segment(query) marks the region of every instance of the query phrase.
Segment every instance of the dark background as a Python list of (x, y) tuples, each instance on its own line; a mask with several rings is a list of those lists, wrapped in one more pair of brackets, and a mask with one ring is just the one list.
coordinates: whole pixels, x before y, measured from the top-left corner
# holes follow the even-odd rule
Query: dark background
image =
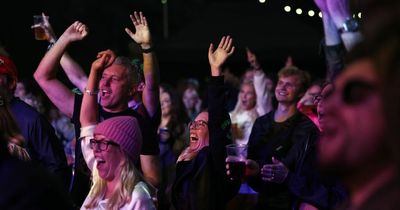
[[(147, 18), (152, 32), (160, 64), (161, 78), (162, 82), (174, 83), (179, 79), (185, 77), (196, 77), (202, 80), (209, 72), (207, 53), (209, 43), (218, 44), (220, 37), (228, 34), (232, 36), (237, 49), (235, 53), (229, 60), (227, 64), (235, 74), (240, 75), (247, 66), (245, 47), (249, 47), (255, 51), (265, 71), (275, 72), (283, 66), (288, 55), (292, 56), (296, 65), (318, 77), (324, 76), (324, 60), (320, 53), (320, 43), (323, 37), (322, 21), (318, 16), (318, 10), (311, 0), (267, 0), (262, 4), (255, 0), (169, 0), (165, 5), (159, 0), (143, 0), (139, 1), (117, 0), (110, 1), (100, 0), (78, 0), (62, 1), (41, 0), (37, 1), (10, 1), (5, 5), (1, 5), (1, 23), (0, 40), (10, 54), (18, 67), (20, 76), (31, 78), (33, 73), (41, 58), (46, 51), (47, 45), (46, 41), (35, 41), (31, 27), (33, 20), (32, 16), (44, 12), (50, 17), (50, 21), (58, 37), (70, 25), (76, 20), (82, 21), (89, 27), (90, 33), (86, 40), (73, 44), (68, 51), (88, 72), (91, 63), (94, 59), (98, 51), (110, 48), (116, 50), (123, 55), (128, 53), (127, 46), (132, 42), (124, 30), (125, 26), (134, 29), (128, 15), (137, 9), (143, 11)], [(307, 12), (310, 8), (317, 12), (314, 17), (308, 17)], [(284, 5), (290, 5), (293, 10), (289, 13), (284, 11)], [(303, 15), (295, 14), (295, 8), (303, 8)], [(66, 82), (65, 76), (61, 73), (60, 78)]]

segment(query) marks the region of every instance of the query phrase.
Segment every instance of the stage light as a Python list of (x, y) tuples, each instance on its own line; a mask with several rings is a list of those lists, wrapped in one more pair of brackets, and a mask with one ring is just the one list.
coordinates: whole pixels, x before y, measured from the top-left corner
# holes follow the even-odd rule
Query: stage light
[(289, 6), (285, 6), (284, 9), (286, 12), (290, 12), (291, 11), (291, 7)]
[(302, 13), (302, 9), (298, 8), (297, 10), (296, 8), (296, 14), (301, 15)]
[(319, 11), (318, 15), (321, 19), (322, 17), (322, 13), (320, 12)]
[(316, 14), (315, 13), (313, 10), (309, 10), (308, 13), (309, 16), (312, 17)]
[(362, 13), (360, 11), (358, 14), (358, 18), (362, 19), (360, 18), (362, 18)]

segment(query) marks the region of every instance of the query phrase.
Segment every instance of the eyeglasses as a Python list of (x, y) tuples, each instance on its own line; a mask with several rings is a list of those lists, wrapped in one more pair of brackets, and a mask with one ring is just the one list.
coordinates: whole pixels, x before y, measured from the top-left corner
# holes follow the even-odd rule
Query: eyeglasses
[(324, 99), (323, 95), (319, 94), (317, 96), (316, 94), (313, 98), (313, 104), (316, 105)]
[[(343, 102), (348, 105), (357, 105), (365, 101), (376, 89), (376, 85), (366, 81), (358, 80), (349, 80), (344, 86), (342, 90), (342, 96), (341, 94), (342, 100)], [(323, 100), (330, 97), (334, 91), (333, 88), (332, 90), (323, 95), (320, 94), (315, 96), (313, 99), (314, 104), (317, 104)]]
[(206, 127), (209, 124), (206, 121), (202, 120), (199, 120), (195, 121), (191, 121), (188, 126), (190, 130), (191, 129), (195, 129), (195, 130), (197, 129)]
[(107, 150), (109, 145), (118, 146), (120, 146), (116, 143), (111, 141), (99, 141), (94, 139), (90, 139), (90, 143), (89, 145), (92, 150), (96, 149), (97, 150), (103, 151)]

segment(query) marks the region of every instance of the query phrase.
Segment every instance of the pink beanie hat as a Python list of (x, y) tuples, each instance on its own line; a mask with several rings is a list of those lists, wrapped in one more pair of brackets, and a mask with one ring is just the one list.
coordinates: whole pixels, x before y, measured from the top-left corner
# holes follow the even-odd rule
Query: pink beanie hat
[(97, 125), (95, 129), (94, 134), (99, 134), (103, 135), (108, 139), (120, 145), (121, 149), (125, 151), (134, 162), (138, 159), (141, 150), (142, 142), (142, 136), (140, 128), (138, 122), (134, 117), (126, 116), (119, 116), (117, 117), (113, 117), (103, 121)]

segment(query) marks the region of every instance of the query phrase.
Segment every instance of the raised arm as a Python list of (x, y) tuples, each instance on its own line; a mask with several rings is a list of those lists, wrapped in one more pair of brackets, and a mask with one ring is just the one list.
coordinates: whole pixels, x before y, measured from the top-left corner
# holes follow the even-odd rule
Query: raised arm
[[(134, 26), (136, 30), (134, 34), (129, 28), (125, 28), (126, 33), (138, 44), (141, 46), (143, 55), (143, 61), (144, 81), (145, 83), (142, 95), (142, 101), (147, 111), (152, 119), (157, 113), (157, 109), (161, 108), (160, 107), (159, 96), (159, 75), (158, 62), (155, 54), (152, 47), (153, 47), (152, 39), (151, 35), (146, 18), (142, 12), (135, 12), (130, 17)], [(150, 182), (154, 186), (158, 186), (160, 182), (160, 165), (159, 155), (145, 155), (141, 154), (140, 157), (141, 167), (146, 180)]]
[(156, 56), (153, 49), (153, 45), (151, 35), (146, 18), (142, 12), (135, 12), (130, 17), (135, 28), (137, 32), (133, 33), (130, 29), (126, 28), (124, 29), (130, 37), (138, 44), (141, 46), (143, 55), (143, 66), (145, 86), (144, 86), (142, 98), (143, 103), (151, 117), (155, 115), (160, 105), (159, 100), (159, 79), (160, 81), (158, 62)]
[(235, 48), (232, 43), (232, 38), (229, 36), (223, 36), (216, 50), (211, 43), (210, 45), (208, 55), (211, 71), (211, 76), (212, 76), (208, 85), (208, 104), (209, 120), (208, 124), (209, 132), (209, 145), (211, 153), (211, 158), (214, 172), (216, 177), (214, 177), (222, 187), (224, 190), (223, 195), (224, 201), (230, 200), (237, 192), (241, 182), (237, 180), (230, 180), (225, 171), (225, 160), (227, 156), (226, 153), (225, 146), (232, 142), (231, 127), (231, 123), (227, 108), (226, 107), (226, 89), (224, 86), (224, 81), (221, 67), (228, 57), (231, 56)]
[(60, 60), (66, 49), (70, 43), (74, 41), (81, 40), (87, 36), (88, 32), (86, 26), (82, 23), (77, 21), (70, 25), (54, 45), (45, 55), (42, 59), (34, 74), (34, 77), (43, 90), (49, 98), (56, 106), (60, 111), (66, 115), (71, 118), (73, 113), (74, 96), (72, 92), (63, 84), (57, 79), (57, 67)]
[(97, 124), (98, 120), (98, 105), (97, 101), (98, 89), (98, 84), (102, 76), (103, 70), (114, 62), (116, 55), (110, 50), (106, 50), (98, 53), (97, 58), (92, 64), (86, 88), (84, 88), (84, 93), (82, 101), (80, 116), (80, 122), (82, 127), (93, 125)]
[[(336, 26), (337, 30), (340, 30), (346, 22), (347, 20), (352, 19), (352, 15), (350, 11), (350, 9), (349, 0), (326, 0), (326, 4), (333, 22)], [(349, 31), (341, 32), (340, 35), (344, 45), (348, 51), (349, 50), (356, 44), (363, 39), (359, 30), (355, 31)]]
[(81, 92), (84, 92), (84, 89), (86, 85), (88, 78), (83, 69), (67, 52), (65, 52), (62, 57), (60, 62), (61, 66), (65, 73), (68, 78), (74, 86), (78, 88)]
[(115, 54), (111, 50), (101, 51), (103, 52), (98, 53), (97, 58), (92, 64), (90, 73), (86, 88), (84, 90), (80, 114), (81, 131), (80, 135), (82, 152), (83, 156), (88, 167), (91, 171), (93, 168), (95, 159), (94, 158), (93, 151), (89, 148), (90, 140), (93, 136), (94, 128), (98, 121), (98, 105), (97, 101), (98, 91), (98, 84), (101, 78), (103, 70), (114, 62), (115, 58)]
[(315, 3), (321, 11), (323, 24), (324, 34), (324, 40), (326, 45), (329, 46), (337, 45), (341, 44), (341, 40), (340, 35), (332, 18), (329, 12), (326, 0), (314, 0)]
[(329, 12), (328, 6), (326, 0), (314, 0), (315, 3), (321, 11), (324, 31), (324, 40), (323, 47), (325, 56), (326, 64), (326, 79), (329, 81), (333, 81), (336, 76), (341, 72), (344, 66), (343, 58), (346, 50), (343, 46), (340, 34)]
[[(68, 78), (74, 86), (75, 85), (82, 92), (84, 92), (84, 88), (87, 82), (87, 76), (81, 66), (74, 60), (73, 61), (72, 57), (66, 52), (65, 51), (60, 61), (61, 66), (63, 69)], [(48, 18), (44, 18), (44, 25), (40, 27), (44, 29), (47, 36), (47, 41), (50, 43), (49, 48), (52, 47), (57, 40), (57, 38), (51, 25)], [(44, 12), (42, 15), (45, 16)]]
[(246, 48), (246, 52), (247, 60), (250, 66), (253, 70), (262, 70), (261, 66), (257, 59), (256, 54), (253, 52), (247, 47)]
[(246, 50), (247, 60), (254, 71), (253, 82), (257, 98), (256, 105), (257, 103), (257, 109), (256, 109), (259, 116), (263, 115), (268, 112), (272, 110), (272, 99), (271, 94), (272, 96), (271, 90), (269, 90), (268, 83), (268, 79), (262, 69), (260, 65), (254, 52), (252, 52), (247, 46)]

